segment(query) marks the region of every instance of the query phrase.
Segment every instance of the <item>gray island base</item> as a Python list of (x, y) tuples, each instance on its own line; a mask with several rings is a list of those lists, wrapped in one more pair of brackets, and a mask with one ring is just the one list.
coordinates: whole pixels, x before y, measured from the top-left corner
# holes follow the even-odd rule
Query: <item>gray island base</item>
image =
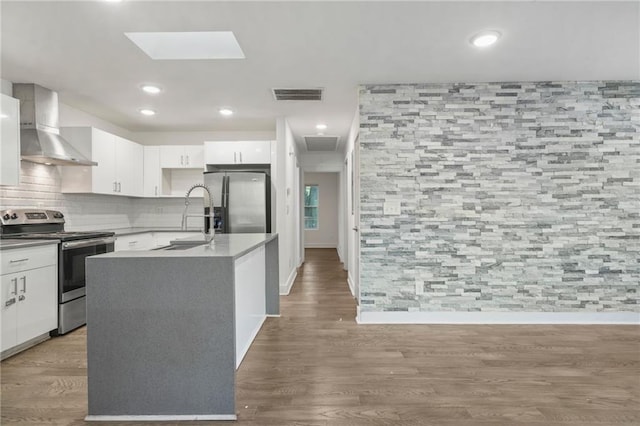
[(215, 236), (213, 247), (199, 246), (183, 250), (121, 251), (87, 258), (87, 352), (88, 374), (88, 421), (235, 420), (235, 371), (266, 317), (279, 314), (278, 253), (278, 234), (226, 234)]

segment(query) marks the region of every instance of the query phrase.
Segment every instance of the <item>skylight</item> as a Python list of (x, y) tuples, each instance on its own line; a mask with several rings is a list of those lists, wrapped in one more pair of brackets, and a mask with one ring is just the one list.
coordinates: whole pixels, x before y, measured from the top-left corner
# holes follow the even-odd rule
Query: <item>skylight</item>
[(232, 31), (209, 31), (207, 32), (130, 32), (125, 34), (128, 38), (150, 57), (155, 60), (195, 60), (218, 59), (245, 59), (244, 54)]

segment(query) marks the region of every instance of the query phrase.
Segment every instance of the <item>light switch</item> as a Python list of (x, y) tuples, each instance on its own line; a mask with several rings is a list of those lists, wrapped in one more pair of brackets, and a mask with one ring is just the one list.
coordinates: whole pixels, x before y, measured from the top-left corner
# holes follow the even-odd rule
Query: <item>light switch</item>
[(388, 200), (384, 202), (383, 207), (383, 214), (386, 215), (400, 215), (401, 213), (401, 204), (400, 200)]

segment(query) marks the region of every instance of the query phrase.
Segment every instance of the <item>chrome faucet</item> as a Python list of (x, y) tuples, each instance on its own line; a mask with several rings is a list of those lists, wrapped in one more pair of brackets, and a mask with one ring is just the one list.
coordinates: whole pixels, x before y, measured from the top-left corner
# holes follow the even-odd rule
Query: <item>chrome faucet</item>
[(189, 215), (187, 213), (190, 202), (189, 201), (189, 197), (192, 191), (197, 188), (201, 188), (207, 193), (209, 200), (209, 213), (208, 217), (210, 218), (209, 225), (209, 229), (204, 231), (204, 237), (205, 241), (212, 242), (215, 231), (214, 224), (214, 215), (213, 198), (211, 193), (209, 189), (206, 185), (198, 183), (192, 186), (187, 192), (185, 196), (185, 208), (183, 212), (181, 225), (181, 229), (186, 232), (187, 228), (187, 217), (207, 217), (207, 215), (201, 214), (203, 215), (193, 214)]

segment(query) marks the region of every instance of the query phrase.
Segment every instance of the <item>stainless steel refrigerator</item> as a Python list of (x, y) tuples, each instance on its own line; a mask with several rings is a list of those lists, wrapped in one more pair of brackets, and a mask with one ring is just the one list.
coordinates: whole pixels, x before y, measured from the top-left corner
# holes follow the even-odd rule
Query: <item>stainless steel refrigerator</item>
[[(204, 183), (212, 193), (214, 210), (215, 232), (220, 233), (271, 233), (270, 197), (270, 181), (268, 173), (256, 172), (226, 171), (204, 172)], [(209, 208), (205, 207), (205, 229), (208, 229), (208, 220)], [(205, 192), (204, 205), (209, 206), (209, 200)]]

